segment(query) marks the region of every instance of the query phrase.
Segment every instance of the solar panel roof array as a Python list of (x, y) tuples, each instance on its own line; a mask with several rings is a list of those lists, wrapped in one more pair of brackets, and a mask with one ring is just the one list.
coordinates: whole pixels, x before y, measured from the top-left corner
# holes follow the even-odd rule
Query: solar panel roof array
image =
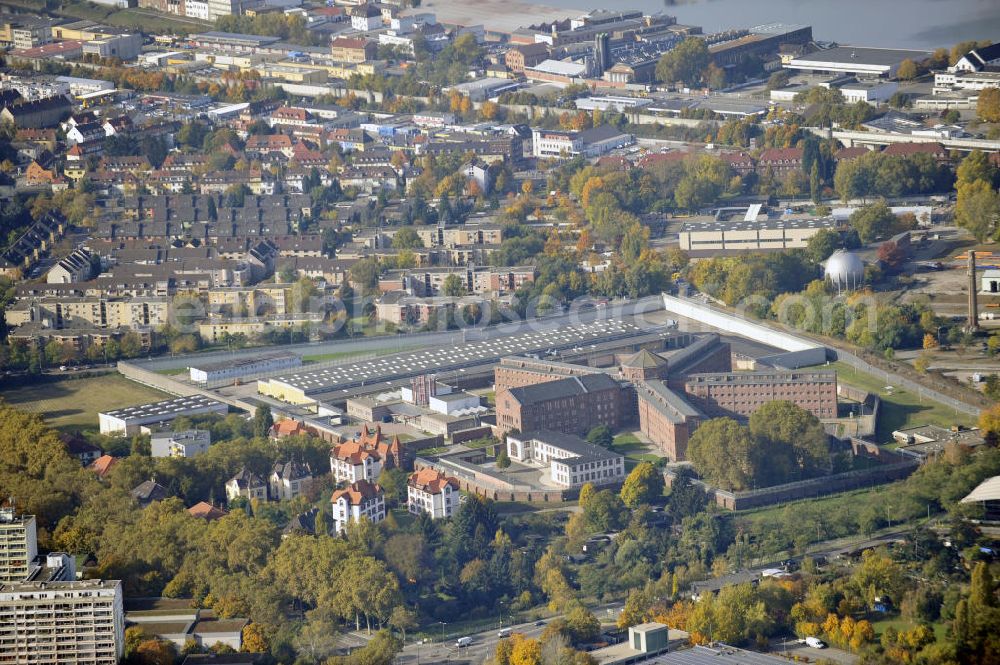
[(371, 359), (354, 363), (292, 373), (272, 378), (271, 382), (280, 382), (309, 394), (328, 392), (364, 384), (372, 384), (430, 372), (439, 373), (453, 371), (497, 361), (503, 356), (528, 354), (585, 347), (617, 338), (636, 336), (650, 332), (633, 323), (614, 319), (580, 324), (549, 330), (532, 331), (489, 340), (470, 342), (462, 345), (434, 348)]

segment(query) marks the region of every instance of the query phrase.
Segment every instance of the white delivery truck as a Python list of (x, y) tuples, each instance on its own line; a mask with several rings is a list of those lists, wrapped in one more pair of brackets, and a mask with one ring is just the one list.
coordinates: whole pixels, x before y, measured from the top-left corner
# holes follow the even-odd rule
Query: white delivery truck
[(805, 639), (805, 642), (807, 646), (818, 649), (823, 649), (827, 647), (826, 643), (819, 638), (810, 636)]
[(472, 641), (471, 637), (465, 636), (467, 637), (460, 637), (456, 642), (456, 647), (461, 648), (467, 647), (471, 645)]

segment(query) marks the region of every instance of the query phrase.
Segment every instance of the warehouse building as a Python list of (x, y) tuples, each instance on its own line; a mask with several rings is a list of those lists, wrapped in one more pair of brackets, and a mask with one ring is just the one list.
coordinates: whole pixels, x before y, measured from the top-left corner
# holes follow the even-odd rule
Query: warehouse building
[(224, 403), (203, 395), (193, 395), (166, 400), (149, 404), (123, 408), (99, 414), (100, 432), (106, 434), (130, 436), (139, 432), (141, 427), (151, 425), (164, 425), (181, 416), (203, 415), (211, 413), (226, 414), (229, 407)]
[(301, 357), (293, 353), (280, 352), (259, 355), (251, 358), (211, 363), (189, 367), (189, 376), (191, 381), (200, 384), (206, 384), (258, 375), (268, 372), (299, 367), (302, 363)]
[(787, 69), (793, 69), (818, 74), (851, 74), (864, 77), (896, 78), (899, 66), (905, 60), (919, 62), (931, 57), (930, 51), (850, 46), (844, 46), (815, 52), (793, 59), (783, 66)]
[(691, 253), (695, 256), (715, 255), (722, 251), (732, 253), (771, 250), (781, 250), (806, 247), (810, 239), (822, 229), (835, 229), (838, 223), (833, 219), (802, 219), (800, 220), (783, 220), (689, 223), (683, 225), (678, 235), (680, 249)]

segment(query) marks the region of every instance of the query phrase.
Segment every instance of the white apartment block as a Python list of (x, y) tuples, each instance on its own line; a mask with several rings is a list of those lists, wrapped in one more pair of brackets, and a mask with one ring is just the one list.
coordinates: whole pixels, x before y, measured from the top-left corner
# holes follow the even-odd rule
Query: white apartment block
[(431, 468), (424, 468), (410, 475), (407, 488), (408, 498), (407, 504), (409, 512), (415, 514), (426, 513), (433, 519), (446, 519), (452, 517), (459, 508), (459, 484), (457, 480)]
[(210, 20), (209, 4), (207, 1), (199, 0), (186, 0), (184, 7), (185, 12), (185, 16), (206, 21)]
[[(33, 515), (16, 516), (13, 508), (5, 507), (0, 509), (0, 583), (20, 582), (27, 578), (33, 561), (37, 555), (36, 519)], [(0, 662), (4, 662), (1, 655)]]
[(365, 480), (359, 480), (342, 489), (335, 491), (331, 497), (332, 517), (334, 521), (334, 529), (337, 534), (344, 531), (349, 523), (359, 523), (363, 517), (374, 523), (384, 520), (386, 515), (384, 497), (384, 492), (380, 486)]
[(151, 457), (182, 457), (186, 458), (207, 452), (211, 442), (211, 433), (206, 430), (187, 430), (183, 431), (155, 433), (151, 435)]
[(573, 155), (580, 153), (583, 145), (576, 133), (563, 131), (533, 129), (533, 157), (556, 157)]
[(946, 93), (955, 90), (979, 90), (1000, 87), (1000, 71), (937, 71), (935, 75), (933, 91), (934, 94)]
[(207, 5), (208, 21), (215, 21), (219, 16), (236, 15), (241, 14), (242, 4), (239, 0), (207, 0)]
[(117, 580), (87, 580), (56, 582), (31, 582), (0, 585), (0, 663), (76, 665), (116, 665), (123, 654), (125, 625), (121, 582)]

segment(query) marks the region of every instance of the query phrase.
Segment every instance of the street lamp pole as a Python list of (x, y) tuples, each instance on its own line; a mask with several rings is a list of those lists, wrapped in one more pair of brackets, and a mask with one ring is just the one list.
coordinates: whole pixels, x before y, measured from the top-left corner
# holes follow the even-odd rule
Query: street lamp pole
[(437, 622), (440, 624), (441, 628), (441, 641), (443, 644), (444, 640), (444, 627), (446, 624), (446, 622), (441, 621)]

